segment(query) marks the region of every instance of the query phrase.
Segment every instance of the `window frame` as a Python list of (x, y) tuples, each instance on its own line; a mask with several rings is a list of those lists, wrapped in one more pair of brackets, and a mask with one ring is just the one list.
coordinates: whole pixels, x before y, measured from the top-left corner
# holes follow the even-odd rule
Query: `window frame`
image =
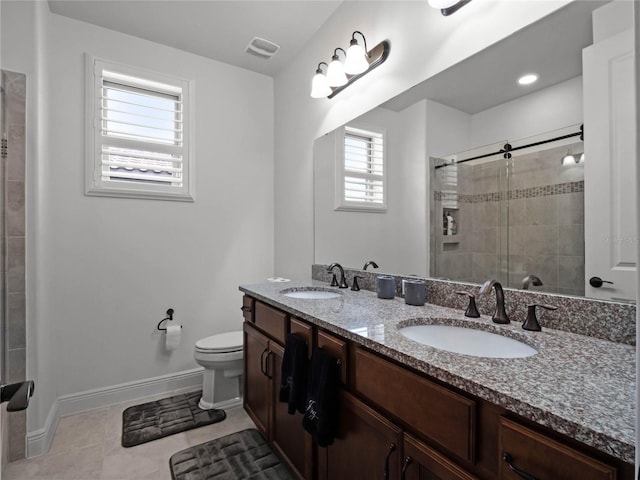
[[(85, 169), (85, 195), (92, 196), (130, 198), (195, 202), (195, 146), (193, 125), (194, 111), (194, 81), (110, 61), (95, 57), (87, 53), (85, 57), (86, 73), (86, 103), (85, 136), (86, 140)], [(182, 187), (149, 183), (132, 182), (103, 179), (102, 168), (102, 148), (104, 144), (109, 144), (107, 139), (102, 140), (102, 125), (101, 110), (103, 70), (126, 76), (138, 78), (148, 82), (147, 88), (154, 83), (164, 84), (180, 90), (180, 95), (183, 107), (182, 124), (182, 144), (180, 151), (182, 158)], [(140, 141), (139, 147), (155, 145), (155, 143)], [(160, 88), (156, 90), (150, 89), (161, 94), (168, 94)], [(113, 144), (118, 144), (117, 139)]]
[[(336, 145), (335, 186), (335, 211), (342, 211), (375, 213), (386, 213), (388, 209), (388, 190), (387, 173), (388, 169), (387, 148), (387, 129), (361, 124), (352, 123), (337, 129)], [(383, 199), (382, 203), (373, 203), (349, 201), (345, 199), (345, 177), (352, 176), (352, 172), (345, 171), (345, 138), (348, 128), (350, 128), (382, 137), (382, 164), (383, 174), (381, 175), (383, 194)]]

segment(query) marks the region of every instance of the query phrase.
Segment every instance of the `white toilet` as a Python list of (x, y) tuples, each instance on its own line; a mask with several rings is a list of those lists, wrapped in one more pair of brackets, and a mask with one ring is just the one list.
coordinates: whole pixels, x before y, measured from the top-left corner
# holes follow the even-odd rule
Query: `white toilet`
[(203, 394), (199, 404), (200, 409), (226, 408), (242, 405), (242, 389), (241, 385), (243, 369), (243, 331), (235, 331), (215, 335), (204, 338), (196, 342), (194, 354), (195, 362), (204, 367), (203, 382)]

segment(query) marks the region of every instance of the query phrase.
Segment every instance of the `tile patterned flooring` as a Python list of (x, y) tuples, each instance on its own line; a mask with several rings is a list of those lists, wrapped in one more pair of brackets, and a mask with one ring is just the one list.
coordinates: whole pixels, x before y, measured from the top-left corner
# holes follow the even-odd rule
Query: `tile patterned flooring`
[(222, 422), (177, 434), (134, 447), (124, 448), (120, 445), (122, 430), (122, 411), (130, 406), (166, 397), (178, 392), (172, 392), (68, 416), (60, 419), (50, 452), (36, 458), (7, 463), (2, 480), (171, 480), (169, 465), (170, 456), (183, 449), (248, 428), (256, 427), (241, 407), (227, 410), (227, 418)]

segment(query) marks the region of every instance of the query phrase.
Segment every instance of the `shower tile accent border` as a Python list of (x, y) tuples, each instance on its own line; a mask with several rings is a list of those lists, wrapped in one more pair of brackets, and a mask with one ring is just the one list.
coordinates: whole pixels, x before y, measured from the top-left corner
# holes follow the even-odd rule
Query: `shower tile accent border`
[(434, 191), (434, 201), (452, 201), (473, 204), (489, 202), (527, 198), (531, 198), (572, 193), (584, 192), (584, 181), (577, 181), (555, 184), (545, 185), (505, 191), (492, 192), (477, 194), (462, 194), (438, 191)]
[[(595, 299), (504, 288), (506, 309), (508, 315), (512, 321), (525, 322), (528, 304), (543, 303), (559, 307), (556, 311), (546, 311), (538, 313), (538, 320), (542, 327), (574, 333), (619, 343), (636, 345), (636, 305)], [(478, 296), (479, 284), (438, 280), (425, 277), (405, 276), (373, 271), (344, 268), (348, 283), (352, 284), (354, 274), (359, 277), (358, 282), (361, 289), (376, 292), (376, 277), (381, 274), (394, 276), (396, 280), (396, 296), (401, 297), (402, 279), (420, 279), (425, 281), (427, 292), (427, 302), (436, 305), (465, 310), (468, 302), (466, 297), (454, 292), (464, 290), (475, 294), (477, 306), (481, 314), (492, 315), (495, 308), (495, 294)], [(312, 264), (312, 279), (329, 283), (332, 275), (327, 272), (327, 264)]]

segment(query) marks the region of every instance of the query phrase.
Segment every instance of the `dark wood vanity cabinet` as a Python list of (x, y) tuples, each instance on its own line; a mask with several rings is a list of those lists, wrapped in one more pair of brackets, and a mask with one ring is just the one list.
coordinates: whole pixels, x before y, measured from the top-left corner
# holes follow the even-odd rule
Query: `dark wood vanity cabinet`
[(318, 480), (354, 479), (383, 479), (396, 480), (400, 478), (400, 457), (402, 437), (401, 429), (374, 410), (343, 390), (340, 399), (340, 424), (338, 434), (332, 446), (318, 449)]
[[(519, 480), (523, 478), (517, 471), (537, 480), (630, 480), (634, 478), (633, 465), (618, 460), (512, 414), (495, 405), (457, 390), (343, 338), (258, 301), (243, 300), (243, 305), (251, 307), (251, 316), (245, 310), (245, 409), (258, 427), (298, 478), (309, 480)], [(339, 430), (334, 444), (326, 448), (316, 447), (303, 427), (301, 414), (289, 415), (286, 404), (277, 401), (286, 333), (297, 334), (307, 341), (310, 353), (313, 346), (322, 347), (339, 362), (342, 387), (340, 394)]]
[[(245, 369), (244, 384), (244, 407), (260, 432), (270, 443), (296, 476), (301, 479), (313, 480), (313, 447), (311, 436), (302, 428), (302, 414), (290, 415), (287, 410), (287, 404), (279, 401), (279, 391), (281, 383), (281, 374), (285, 336), (289, 328), (289, 316), (256, 300), (254, 311), (254, 321), (245, 321), (244, 328)], [(306, 339), (311, 344), (311, 330), (309, 325), (298, 322), (300, 328), (291, 332)], [(291, 319), (292, 326), (296, 320)]]

